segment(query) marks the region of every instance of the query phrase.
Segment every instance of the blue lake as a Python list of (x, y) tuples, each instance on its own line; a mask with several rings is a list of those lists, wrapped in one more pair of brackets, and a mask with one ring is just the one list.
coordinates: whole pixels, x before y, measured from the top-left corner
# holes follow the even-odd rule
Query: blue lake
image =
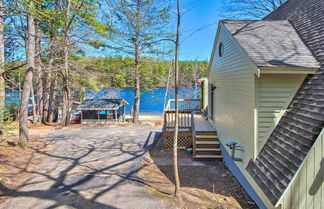
[[(167, 90), (166, 88), (159, 88), (152, 91), (142, 91), (140, 99), (140, 113), (145, 114), (161, 114), (163, 111), (165, 103), (165, 97)], [(103, 98), (122, 98), (130, 104), (126, 106), (126, 112), (129, 114), (134, 105), (134, 89), (106, 89), (98, 92), (92, 91), (90, 90), (86, 91), (86, 97), (90, 97), (98, 99)], [(199, 90), (194, 89), (180, 88), (179, 91), (179, 98), (186, 99), (193, 99), (199, 97)], [(166, 103), (169, 99), (174, 98), (174, 89), (169, 89), (166, 99)]]
[[(151, 91), (142, 91), (140, 101), (140, 113), (145, 114), (161, 114), (164, 108), (165, 102), (174, 97), (174, 89), (169, 89), (168, 91), (166, 100), (165, 97), (167, 90), (166, 88), (158, 88)], [(99, 91), (87, 90), (86, 93), (86, 97), (89, 98), (99, 99), (102, 98), (122, 98), (130, 104), (126, 106), (127, 113), (130, 113), (131, 109), (134, 105), (134, 89), (104, 89)], [(199, 89), (190, 88), (192, 89), (184, 88), (179, 88), (179, 98), (184, 99), (192, 99), (199, 98)], [(15, 102), (19, 104), (19, 91), (6, 91), (6, 103), (10, 103)]]

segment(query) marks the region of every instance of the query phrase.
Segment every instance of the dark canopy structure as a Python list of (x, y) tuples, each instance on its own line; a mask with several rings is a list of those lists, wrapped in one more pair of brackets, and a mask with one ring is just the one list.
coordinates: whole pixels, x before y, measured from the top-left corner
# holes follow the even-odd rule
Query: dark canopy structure
[(84, 101), (77, 107), (77, 111), (81, 111), (81, 123), (83, 124), (96, 123), (103, 123), (107, 122), (116, 121), (120, 122), (125, 120), (125, 106), (129, 104), (124, 100), (122, 99), (88, 99)]

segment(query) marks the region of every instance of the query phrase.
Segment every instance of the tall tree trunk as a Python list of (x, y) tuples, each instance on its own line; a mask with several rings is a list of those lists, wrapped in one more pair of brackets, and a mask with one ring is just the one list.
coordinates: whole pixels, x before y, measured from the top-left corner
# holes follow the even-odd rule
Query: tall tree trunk
[[(55, 44), (57, 44), (56, 36), (54, 34), (51, 38), (51, 43), (49, 47), (51, 52), (49, 53), (51, 54), (49, 62), (48, 67), (45, 74), (45, 79), (44, 100), (43, 119), (43, 123), (52, 122), (54, 117), (52, 108), (53, 108), (52, 104), (53, 102), (52, 100), (56, 98), (56, 94), (53, 89), (56, 89), (57, 92), (57, 80), (56, 76), (54, 81), (53, 88), (52, 86), (53, 80), (53, 79), (55, 72), (53, 72), (54, 66), (55, 53), (56, 49)], [(59, 11), (59, 4), (58, 0), (54, 0), (54, 9), (55, 11)], [(54, 102), (55, 105), (56, 100)], [(51, 92), (51, 86), (52, 90)]]
[(45, 81), (44, 98), (44, 104), (43, 113), (42, 122), (44, 123), (48, 122), (49, 113), (50, 103), (51, 88), (52, 82), (52, 77), (53, 61), (54, 57), (52, 52), (51, 51), (51, 56), (49, 61), (48, 68), (45, 75)]
[(174, 131), (173, 150), (173, 168), (175, 180), (175, 189), (174, 193), (175, 197), (180, 198), (181, 198), (180, 193), (180, 182), (178, 168), (178, 134), (179, 118), (178, 97), (178, 76), (179, 78), (178, 71), (178, 67), (179, 47), (180, 27), (181, 14), (180, 11), (180, 0), (177, 0), (177, 32), (176, 36), (175, 57), (175, 127)]
[(141, 0), (137, 0), (137, 4), (136, 21), (136, 31), (135, 44), (134, 42), (135, 48), (135, 77), (134, 81), (135, 85), (134, 105), (133, 118), (133, 123), (138, 123), (139, 119), (139, 115), (140, 99), (140, 71), (139, 67), (140, 63), (139, 64), (140, 58), (140, 42), (139, 38), (140, 30), (140, 24), (139, 26), (140, 20), (140, 10), (141, 4), (140, 6)]
[(69, 115), (69, 106), (70, 100), (69, 102), (70, 97), (68, 72), (68, 48), (66, 45), (64, 48), (64, 59), (63, 76), (63, 80), (62, 99), (62, 117), (61, 124), (66, 125), (68, 125)]
[(53, 85), (51, 95), (49, 110), (48, 122), (52, 123), (54, 121), (56, 109), (56, 102), (58, 90), (58, 79), (56, 75), (53, 80)]
[(27, 63), (27, 67), (20, 101), (19, 126), (20, 124), (19, 131), (19, 145), (23, 147), (24, 147), (28, 144), (29, 140), (28, 131), (28, 106), (31, 88), (32, 86), (32, 82), (33, 72), (35, 65), (35, 29), (34, 18), (32, 14), (32, 10), (34, 9), (34, 4), (33, 0), (31, 0), (29, 3), (27, 15), (28, 27), (28, 37), (26, 53)]
[(69, 113), (70, 103), (69, 98), (70, 100), (69, 80), (68, 63), (69, 65), (69, 50), (68, 52), (69, 39), (68, 35), (69, 31), (69, 19), (71, 3), (71, 0), (67, 0), (66, 17), (66, 24), (64, 34), (64, 55), (63, 74), (62, 72), (63, 77), (63, 81), (62, 98), (62, 118), (61, 122), (63, 125), (67, 125), (69, 120)]
[[(36, 109), (37, 118), (42, 118), (43, 112), (43, 82), (42, 78), (43, 74), (42, 69), (42, 63), (40, 54), (41, 48), (41, 30), (39, 20), (35, 21), (36, 25), (36, 54), (39, 54), (35, 59), (35, 79), (36, 95), (36, 99), (37, 105), (36, 103), (37, 111)], [(38, 119), (37, 123), (40, 122)]]
[(2, 0), (0, 0), (0, 140), (1, 142), (3, 138), (4, 126), (4, 117), (5, 97), (5, 88), (4, 69), (4, 58), (5, 60), (4, 51), (4, 27), (3, 18), (4, 14), (3, 9), (3, 4)]
[(135, 59), (135, 71), (136, 69), (135, 76), (135, 87), (134, 104), (133, 121), (133, 123), (138, 123), (139, 119), (139, 115), (140, 97), (140, 85), (139, 68), (139, 61), (138, 54)]
[(37, 117), (36, 106), (35, 97), (33, 84), (32, 84), (31, 88), (30, 92), (31, 90), (31, 94), (32, 108), (33, 120), (33, 124), (37, 124)]
[(65, 70), (65, 66), (63, 70), (65, 71), (65, 72), (63, 76), (63, 81), (62, 98), (62, 117), (61, 124), (66, 125), (68, 125), (69, 115), (69, 106), (70, 101), (69, 100), (70, 96), (68, 80), (68, 76), (66, 71)]

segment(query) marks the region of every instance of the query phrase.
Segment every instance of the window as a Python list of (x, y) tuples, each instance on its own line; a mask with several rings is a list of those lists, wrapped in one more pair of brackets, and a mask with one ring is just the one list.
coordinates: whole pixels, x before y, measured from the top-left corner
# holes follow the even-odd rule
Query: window
[(222, 57), (224, 50), (224, 48), (223, 43), (220, 43), (218, 49), (219, 58), (220, 57)]

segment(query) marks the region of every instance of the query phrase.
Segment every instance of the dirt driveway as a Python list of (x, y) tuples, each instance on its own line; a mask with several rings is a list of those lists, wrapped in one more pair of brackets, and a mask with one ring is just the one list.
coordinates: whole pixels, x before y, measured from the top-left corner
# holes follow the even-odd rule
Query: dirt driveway
[(138, 126), (133, 126), (67, 128), (56, 131), (48, 136), (46, 139), (55, 144), (56, 148), (52, 154), (45, 153), (48, 157), (43, 163), (39, 165), (39, 169), (32, 171), (33, 175), (29, 181), (15, 193), (16, 197), (5, 202), (3, 208), (43, 208), (89, 208), (93, 209), (98, 208), (142, 208), (140, 209), (176, 208), (167, 198), (153, 194), (151, 195), (147, 193), (147, 189), (139, 180), (136, 176), (140, 163), (141, 159), (146, 152), (147, 147), (152, 143), (160, 127)]

